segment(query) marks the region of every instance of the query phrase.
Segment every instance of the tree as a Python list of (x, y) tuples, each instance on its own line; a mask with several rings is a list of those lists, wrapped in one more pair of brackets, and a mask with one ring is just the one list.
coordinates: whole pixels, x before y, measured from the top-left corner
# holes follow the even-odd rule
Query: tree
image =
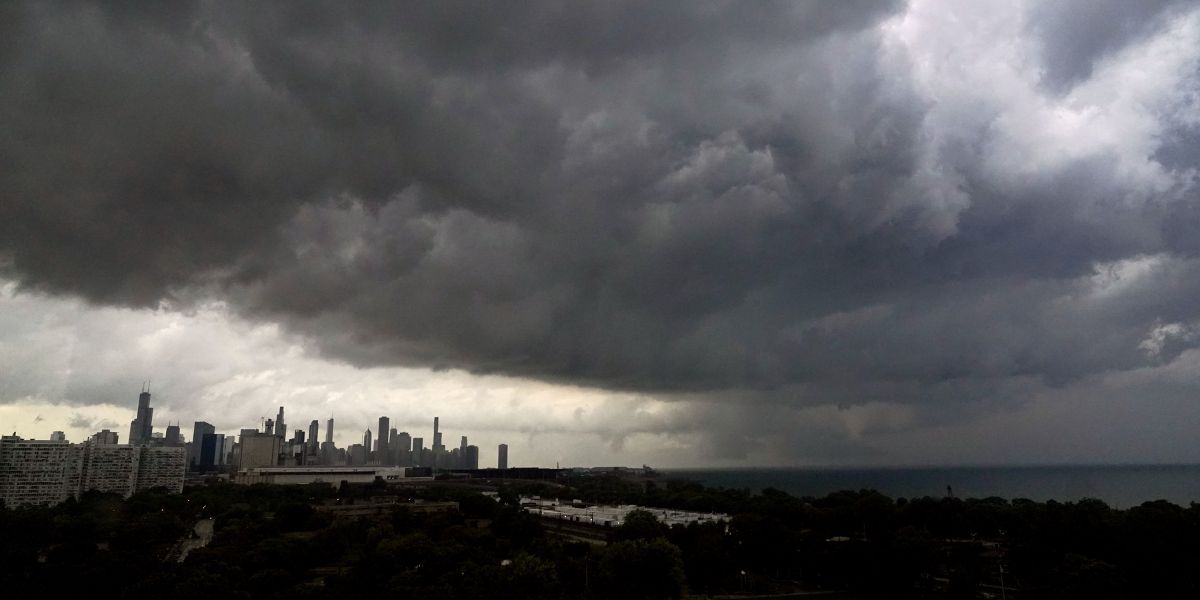
[(685, 578), (682, 557), (680, 549), (661, 537), (650, 541), (643, 540), (621, 541), (607, 546), (601, 553), (598, 577), (598, 586), (605, 598), (656, 600), (681, 598), (684, 592)]
[(627, 513), (622, 523), (615, 531), (616, 540), (647, 540), (666, 536), (667, 530), (666, 526), (661, 523), (653, 513), (642, 509), (636, 509)]
[(500, 487), (497, 492), (500, 502), (510, 506), (519, 506), (520, 502), (520, 494), (514, 487), (505, 485)]

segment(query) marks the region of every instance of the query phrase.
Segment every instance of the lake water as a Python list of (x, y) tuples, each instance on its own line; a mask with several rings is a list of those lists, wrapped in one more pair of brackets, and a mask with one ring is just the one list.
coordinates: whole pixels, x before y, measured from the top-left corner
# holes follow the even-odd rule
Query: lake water
[(674, 469), (661, 471), (665, 477), (695, 480), (707, 486), (758, 490), (771, 487), (799, 496), (822, 496), (840, 490), (874, 489), (893, 498), (943, 497), (950, 485), (955, 496), (981, 498), (995, 496), (1011, 499), (1074, 501), (1083, 498), (1098, 498), (1115, 507), (1125, 508), (1153, 500), (1164, 499), (1183, 506), (1200, 501), (1200, 465), (1113, 465), (1106, 466), (948, 467), (910, 468), (773, 468), (741, 469)]

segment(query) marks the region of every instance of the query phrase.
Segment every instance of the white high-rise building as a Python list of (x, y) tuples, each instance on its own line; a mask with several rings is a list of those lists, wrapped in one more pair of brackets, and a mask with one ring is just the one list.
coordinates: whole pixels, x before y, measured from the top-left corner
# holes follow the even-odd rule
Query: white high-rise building
[(183, 447), (144, 447), (141, 451), (137, 467), (134, 492), (158, 488), (165, 488), (172, 493), (182, 493), (184, 477), (186, 470), (186, 454)]
[(16, 436), (2, 436), (0, 440), (0, 498), (6, 507), (29, 505), (56, 504), (66, 499), (67, 493), (65, 483), (72, 445), (64, 441), (26, 440)]
[(78, 460), (82, 461), (79, 481), (70, 486), (76, 490), (94, 490), (102, 492), (115, 493), (127, 497), (132, 494), (136, 485), (137, 470), (142, 446), (89, 444), (85, 446)]
[(186, 465), (184, 447), (155, 447), (109, 444), (101, 436), (79, 445), (59, 441), (25, 440), (15, 436), (0, 437), (0, 497), (6, 506), (53, 504), (91, 490), (114, 493), (127, 497), (138, 491), (162, 486), (175, 493), (182, 491)]
[(76, 446), (79, 464), (78, 481), (68, 481), (69, 493), (75, 495), (91, 490), (113, 493), (128, 497), (137, 492), (162, 487), (173, 493), (181, 493), (186, 469), (186, 453), (183, 447), (156, 447), (87, 443)]

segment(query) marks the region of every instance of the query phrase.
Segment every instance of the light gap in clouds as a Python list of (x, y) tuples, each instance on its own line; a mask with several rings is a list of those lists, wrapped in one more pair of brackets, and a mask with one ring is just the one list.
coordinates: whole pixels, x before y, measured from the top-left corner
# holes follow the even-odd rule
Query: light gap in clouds
[[(77, 441), (106, 426), (126, 436), (141, 381), (152, 377), (156, 429), (161, 430), (169, 421), (182, 423), (181, 431), (189, 436), (193, 420), (207, 420), (226, 433), (260, 426), (261, 418), (272, 417), (279, 405), (285, 406), (289, 429), (307, 429), (309, 420), (335, 418), (336, 441), (341, 445), (358, 442), (365, 427), (375, 429), (378, 416), (391, 416), (393, 426), (427, 438), (433, 416), (439, 416), (448, 440), (466, 434), (487, 458), (499, 443), (510, 443), (515, 463), (624, 464), (631, 457), (629, 447), (609, 443), (616, 437), (659, 437), (654, 417), (675, 409), (649, 397), (454, 370), (435, 371), (423, 368), (361, 368), (311, 355), (301, 340), (284, 335), (277, 326), (239, 320), (220, 302), (202, 304), (185, 314), (164, 307), (157, 310), (91, 307), (79, 301), (18, 292), (13, 282), (0, 285), (0, 400), (2, 427), (41, 437), (60, 429)], [(642, 457), (657, 456), (653, 438), (637, 445)], [(673, 438), (667, 446), (678, 447), (680, 438)]]

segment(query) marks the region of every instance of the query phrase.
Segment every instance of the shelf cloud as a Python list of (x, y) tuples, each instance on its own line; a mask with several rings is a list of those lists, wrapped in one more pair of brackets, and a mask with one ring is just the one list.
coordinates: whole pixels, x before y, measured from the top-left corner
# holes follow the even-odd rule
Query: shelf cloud
[(322, 359), (361, 368), (414, 367), (471, 372), (659, 398), (695, 406), (667, 420), (740, 446), (752, 433), (724, 426), (730, 406), (770, 411), (856, 407), (851, 438), (976, 417), (1176, 362), (1200, 345), (1200, 196), (1200, 11), (1186, 2), (912, 2), (388, 3), (149, 4), (6, 3), (0, 12), (0, 274), (22, 293), (81, 299), (93, 307), (193, 311), (217, 301), (239, 319), (276, 326)]

